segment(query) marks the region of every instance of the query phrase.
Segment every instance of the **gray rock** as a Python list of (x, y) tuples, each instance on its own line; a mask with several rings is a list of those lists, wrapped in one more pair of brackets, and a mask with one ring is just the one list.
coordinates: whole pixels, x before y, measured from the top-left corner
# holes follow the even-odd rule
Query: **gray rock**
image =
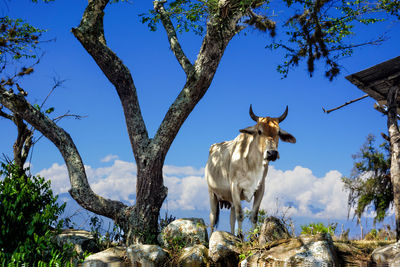
[(56, 242), (61, 246), (66, 243), (72, 243), (74, 246), (74, 250), (80, 255), (82, 255), (84, 251), (94, 252), (98, 252), (99, 250), (96, 243), (93, 235), (89, 232), (84, 230), (66, 229), (61, 232), (63, 233), (56, 236)]
[(400, 242), (395, 243), (391, 244), (381, 247), (377, 248), (373, 251), (371, 255), (372, 259), (375, 263), (387, 263), (391, 266), (399, 266), (400, 260)]
[(102, 267), (111, 266), (119, 267), (124, 265), (124, 264), (128, 265), (126, 254), (126, 248), (124, 247), (113, 247), (95, 254), (93, 254), (87, 257), (84, 261), (82, 265), (84, 267)]
[(187, 247), (183, 249), (180, 256), (178, 260), (179, 266), (204, 266), (209, 262), (208, 257), (208, 249), (203, 245), (195, 245), (191, 247)]
[(269, 243), (270, 249), (260, 252), (255, 253), (246, 259), (248, 266), (252, 266), (255, 263), (263, 263), (291, 265), (308, 266), (338, 266), (338, 259), (334, 248), (332, 239), (329, 234), (318, 234), (311, 236), (301, 235), (300, 237), (296, 238), (275, 241), (270, 244)]
[(158, 237), (158, 240), (162, 247), (169, 249), (175, 246), (189, 247), (198, 244), (205, 244), (208, 240), (208, 236), (206, 227), (203, 219), (199, 218), (186, 218), (182, 219), (178, 219), (172, 222), (166, 227), (162, 231)]
[(261, 228), (259, 238), (259, 245), (263, 247), (266, 243), (271, 242), (277, 240), (287, 239), (291, 237), (286, 227), (282, 221), (275, 217), (272, 216), (265, 218), (264, 222)]
[(135, 267), (139, 262), (143, 267), (149, 267), (158, 266), (166, 262), (168, 258), (168, 253), (160, 247), (156, 245), (148, 245), (136, 244), (131, 246), (127, 248), (127, 256)]
[(238, 256), (240, 252), (238, 245), (242, 241), (237, 237), (230, 233), (222, 231), (216, 231), (211, 234), (209, 245), (209, 257), (215, 262), (221, 262), (226, 263), (230, 265), (233, 264), (230, 262), (236, 262), (236, 267), (238, 260)]

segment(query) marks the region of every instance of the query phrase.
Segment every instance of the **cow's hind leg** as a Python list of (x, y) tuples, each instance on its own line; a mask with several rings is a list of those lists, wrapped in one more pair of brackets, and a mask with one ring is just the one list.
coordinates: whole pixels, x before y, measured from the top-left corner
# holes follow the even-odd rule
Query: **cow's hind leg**
[[(241, 196), (241, 191), (236, 183), (233, 183), (231, 186), (232, 198), (233, 202), (232, 207), (234, 207), (235, 215), (236, 219), (238, 223), (238, 237), (242, 239), (243, 241), (242, 227), (242, 223), (244, 219), (244, 216), (243, 211), (241, 205), (240, 194)], [(234, 232), (231, 233), (234, 234)]]
[(235, 234), (235, 229), (236, 217), (235, 212), (235, 208), (232, 204), (230, 214), (230, 219), (231, 233), (234, 234)]
[(210, 237), (214, 229), (218, 224), (219, 218), (219, 210), (220, 212), (219, 206), (219, 202), (217, 197), (213, 192), (209, 192), (210, 204), (210, 229), (211, 227), (210, 235)]

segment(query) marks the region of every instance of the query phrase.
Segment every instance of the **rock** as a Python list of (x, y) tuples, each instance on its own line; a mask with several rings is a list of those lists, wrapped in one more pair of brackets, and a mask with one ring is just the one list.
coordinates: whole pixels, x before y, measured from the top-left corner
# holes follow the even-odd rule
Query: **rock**
[(188, 247), (198, 244), (203, 244), (208, 242), (208, 236), (206, 227), (203, 219), (197, 218), (188, 218), (184, 219), (178, 219), (172, 222), (166, 227), (162, 231), (158, 237), (158, 240), (162, 247), (169, 249), (174, 249), (175, 246)]
[(272, 216), (265, 218), (263, 225), (262, 225), (259, 237), (259, 245), (263, 247), (266, 243), (271, 242), (277, 240), (287, 239), (291, 237), (288, 230), (287, 229), (282, 221), (275, 217)]
[(84, 230), (66, 229), (61, 232), (63, 233), (57, 235), (56, 238), (56, 242), (61, 246), (66, 243), (72, 243), (74, 246), (74, 250), (80, 255), (82, 255), (84, 251), (92, 252), (96, 252), (100, 251), (96, 243), (93, 235), (89, 232)]
[(252, 266), (257, 263), (262, 263), (292, 265), (294, 264), (300, 266), (338, 266), (338, 259), (334, 248), (332, 239), (329, 234), (316, 234), (318, 235), (311, 236), (301, 235), (301, 237), (274, 241), (269, 245), (270, 249), (258, 252), (257, 252), (246, 259), (248, 264), (247, 266)]
[(377, 248), (373, 251), (371, 255), (372, 259), (375, 263), (382, 263), (387, 264), (387, 263), (391, 266), (399, 266), (395, 263), (400, 263), (400, 242), (395, 243), (391, 244), (381, 247)]
[(84, 261), (82, 265), (84, 267), (100, 267), (113, 266), (117, 267), (118, 266), (122, 266), (125, 264), (127, 264), (126, 249), (125, 247), (113, 247), (95, 254), (93, 254), (87, 257)]
[(204, 266), (209, 262), (208, 257), (208, 250), (204, 245), (200, 244), (201, 245), (195, 245), (191, 247), (187, 247), (183, 249), (180, 256), (179, 257), (178, 262), (178, 266)]
[(240, 250), (237, 245), (242, 242), (239, 238), (235, 236), (230, 233), (222, 231), (216, 231), (211, 234), (209, 245), (209, 256), (214, 262), (223, 263), (230, 265), (232, 264), (237, 266), (238, 260), (238, 255), (240, 254)]
[(131, 246), (127, 248), (127, 256), (135, 267), (138, 262), (143, 266), (153, 267), (154, 266), (160, 266), (166, 262), (167, 262), (168, 256), (167, 252), (163, 250), (160, 246), (154, 245), (148, 245), (136, 244)]

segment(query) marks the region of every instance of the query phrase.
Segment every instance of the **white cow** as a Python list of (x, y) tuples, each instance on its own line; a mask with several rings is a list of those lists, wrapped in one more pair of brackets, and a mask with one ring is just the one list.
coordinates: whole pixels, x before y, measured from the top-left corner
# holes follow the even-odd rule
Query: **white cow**
[(251, 201), (254, 195), (254, 201), (250, 219), (254, 225), (257, 220), (258, 213), (261, 201), (264, 193), (265, 183), (265, 178), (267, 174), (269, 161), (274, 161), (279, 158), (279, 154), (277, 150), (279, 139), (286, 142), (292, 143), (296, 143), (295, 137), (281, 129), (278, 124), (286, 118), (288, 111), (288, 106), (282, 115), (276, 118), (266, 117), (259, 117), (254, 114), (251, 105), (249, 112), (252, 119), (258, 123), (256, 125), (240, 130), (241, 133), (233, 140), (215, 144), (211, 146), (207, 163), (205, 170), (205, 175), (208, 185), (210, 201), (210, 214), (211, 234), (218, 222), (219, 216), (219, 209), (224, 207), (231, 208), (230, 218), (231, 234), (235, 234), (235, 221), (238, 220), (238, 234), (242, 238), (242, 222), (244, 217), (241, 205), (241, 200)]

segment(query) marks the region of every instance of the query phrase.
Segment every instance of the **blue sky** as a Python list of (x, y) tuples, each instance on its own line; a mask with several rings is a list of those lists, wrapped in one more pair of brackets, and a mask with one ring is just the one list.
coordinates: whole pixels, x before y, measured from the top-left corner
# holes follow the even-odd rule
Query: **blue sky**
[[(167, 156), (165, 163), (169, 169), (165, 172), (166, 184), (170, 187), (168, 201), (169, 209), (175, 210), (177, 214), (183, 210), (200, 210), (207, 221), (208, 204), (207, 189), (202, 172), (206, 162), (210, 145), (214, 143), (233, 139), (238, 134), (238, 130), (253, 124), (248, 114), (249, 104), (259, 116), (279, 116), (289, 105), (289, 116), (280, 126), (298, 139), (296, 144), (280, 143), (280, 160), (273, 163), (268, 177), (264, 208), (274, 209), (274, 199), (281, 199), (282, 208), (289, 203), (297, 209), (292, 215), (312, 220), (324, 219), (345, 220), (346, 194), (341, 191), (340, 177), (350, 175), (353, 163), (351, 156), (357, 152), (369, 133), (379, 136), (381, 132), (386, 132), (386, 118), (373, 109), (374, 100), (368, 98), (328, 115), (323, 113), (321, 107), (332, 108), (364, 94), (343, 77), (399, 55), (400, 30), (399, 23), (388, 23), (360, 29), (360, 35), (354, 38), (354, 42), (361, 40), (369, 41), (379, 32), (387, 32), (390, 39), (380, 46), (364, 47), (356, 50), (353, 56), (339, 61), (344, 67), (341, 74), (332, 83), (324, 77), (323, 64), (319, 64), (313, 78), (309, 77), (304, 63), (290, 72), (288, 78), (282, 79), (275, 67), (283, 61), (283, 51), (272, 51), (264, 48), (271, 41), (269, 36), (250, 29), (233, 38), (226, 51), (209, 90), (183, 125)], [(43, 56), (33, 75), (25, 78), (20, 85), (29, 92), (28, 98), (33, 103), (40, 103), (53, 85), (53, 76), (67, 81), (48, 99), (48, 105), (56, 108), (55, 116), (68, 112), (88, 116), (81, 120), (65, 119), (59, 123), (73, 138), (87, 167), (90, 171), (89, 179), (95, 191), (133, 203), (135, 192), (135, 167), (120, 102), (114, 89), (91, 58), (69, 30), (78, 25), (87, 2), (82, 0), (72, 2), (59, 0), (49, 4), (34, 4), (29, 1), (4, 1), (1, 5), (2, 15), (24, 19), (36, 27), (47, 29), (43, 39), (56, 39), (42, 45)], [(157, 32), (150, 32), (146, 26), (141, 24), (137, 15), (152, 8), (152, 1), (133, 1), (134, 4), (120, 3), (106, 7), (105, 28), (107, 43), (131, 70), (138, 93), (143, 115), (150, 135), (154, 134), (167, 109), (184, 85), (185, 76), (169, 48), (165, 32), (161, 26)], [(69, 186), (62, 157), (53, 144), (43, 138), (35, 147), (31, 163), (34, 173), (41, 173), (54, 180), (55, 192), (65, 193)], [(16, 128), (8, 121), (0, 119), (0, 152), (12, 156), (12, 144), (16, 135)], [(201, 38), (190, 33), (177, 36), (190, 59), (194, 62), (201, 43)], [(197, 206), (189, 203), (202, 202)], [(278, 22), (283, 20), (277, 15)]]

